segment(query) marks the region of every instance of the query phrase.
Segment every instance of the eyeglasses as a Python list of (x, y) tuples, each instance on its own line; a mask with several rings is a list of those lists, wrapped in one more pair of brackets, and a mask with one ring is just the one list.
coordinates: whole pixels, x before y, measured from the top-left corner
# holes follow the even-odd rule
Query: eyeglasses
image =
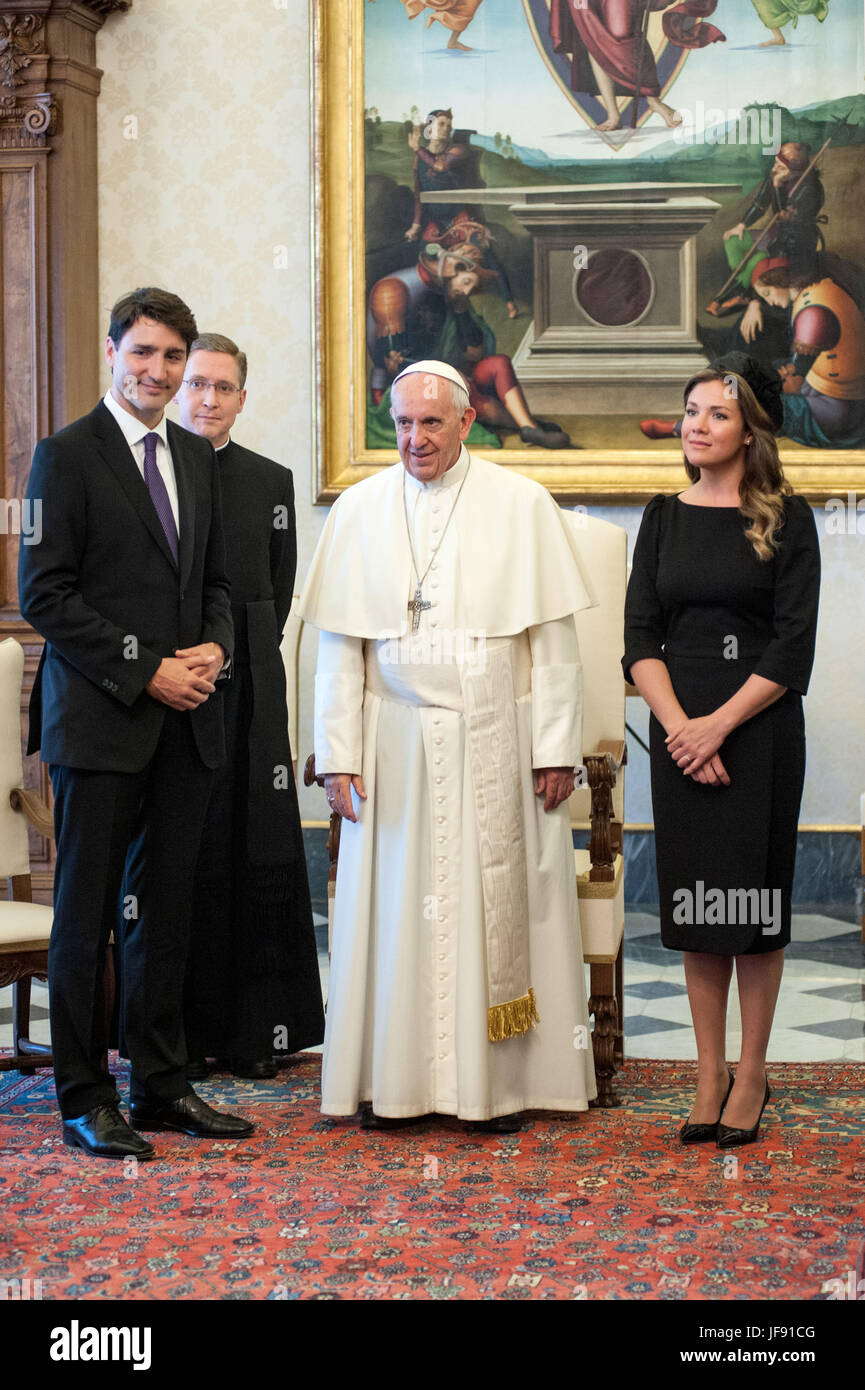
[(240, 387), (224, 381), (212, 382), (197, 377), (183, 378), (183, 383), (194, 393), (202, 394), (212, 387), (219, 396), (227, 397), (241, 391)]

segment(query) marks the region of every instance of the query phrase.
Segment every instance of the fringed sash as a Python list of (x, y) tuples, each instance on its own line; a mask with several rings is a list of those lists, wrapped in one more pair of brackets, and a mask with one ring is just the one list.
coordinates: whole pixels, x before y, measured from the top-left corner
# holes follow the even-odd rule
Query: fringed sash
[(494, 1043), (524, 1033), (539, 1020), (529, 977), (529, 928), (527, 874), (513, 669), (510, 646), (487, 648), (482, 668), (460, 667), (463, 694), (467, 744), (474, 795), (484, 903), (488, 987), (488, 1039)]

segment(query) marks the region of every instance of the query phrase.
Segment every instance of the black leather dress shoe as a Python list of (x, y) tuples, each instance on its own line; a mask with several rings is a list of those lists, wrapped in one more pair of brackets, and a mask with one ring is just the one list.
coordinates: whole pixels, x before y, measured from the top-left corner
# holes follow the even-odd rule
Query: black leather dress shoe
[(485, 1120), (468, 1122), (469, 1129), (473, 1131), (492, 1133), (513, 1133), (520, 1132), (522, 1128), (522, 1118), (520, 1113), (495, 1117)]
[(717, 1137), (717, 1146), (724, 1149), (753, 1143), (757, 1138), (761, 1119), (767, 1103), (770, 1098), (770, 1088), (767, 1080), (762, 1106), (755, 1125), (749, 1129), (736, 1128), (719, 1123)]
[(270, 1058), (255, 1059), (233, 1058), (230, 1063), (230, 1068), (234, 1076), (242, 1079), (261, 1080), (272, 1079), (276, 1077), (279, 1072), (275, 1062)]
[(194, 1137), (215, 1138), (237, 1138), (247, 1136), (254, 1131), (255, 1126), (244, 1119), (216, 1111), (193, 1093), (170, 1102), (156, 1102), (132, 1103), (131, 1112), (133, 1121), (138, 1128), (146, 1130), (164, 1130), (185, 1133)]
[(419, 1125), (432, 1119), (432, 1115), (426, 1114), (399, 1118), (378, 1116), (369, 1106), (364, 1106), (361, 1112), (361, 1128), (368, 1130), (396, 1130)]
[(735, 1078), (733, 1072), (728, 1069), (729, 1082), (726, 1094), (722, 1103), (718, 1120), (712, 1123), (696, 1123), (686, 1122), (681, 1128), (679, 1134), (681, 1142), (685, 1144), (712, 1141), (716, 1141), (722, 1115), (734, 1083)]
[(63, 1120), (62, 1140), (67, 1146), (80, 1148), (94, 1156), (117, 1160), (124, 1160), (131, 1157), (141, 1161), (147, 1161), (155, 1156), (155, 1149), (129, 1126), (121, 1114), (117, 1105), (107, 1103), (93, 1108), (82, 1116)]

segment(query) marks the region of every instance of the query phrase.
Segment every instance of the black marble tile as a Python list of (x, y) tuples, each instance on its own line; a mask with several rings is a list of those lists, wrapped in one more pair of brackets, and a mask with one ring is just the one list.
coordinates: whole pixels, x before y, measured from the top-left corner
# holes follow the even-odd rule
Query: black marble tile
[(653, 999), (681, 995), (687, 992), (686, 987), (677, 983), (658, 980), (654, 980), (636, 983), (631, 985), (625, 983), (623, 992), (643, 999)]
[(672, 1030), (679, 1030), (690, 1027), (690, 1023), (683, 1023), (667, 1020), (663, 1020), (642, 1015), (630, 1018), (626, 1014), (624, 1022), (625, 1037), (632, 1037)]
[(865, 1020), (848, 1018), (803, 1025), (793, 1025), (793, 1031), (806, 1031), (812, 1034), (847, 1040), (857, 1039), (865, 1036)]
[(793, 892), (794, 901), (826, 902), (855, 904), (861, 901), (862, 876), (861, 869), (861, 836), (854, 832), (801, 832), (797, 838), (797, 853)]
[(795, 923), (794, 925), (794, 938), (786, 948), (786, 952), (791, 959), (810, 961), (824, 965), (833, 965), (859, 971), (865, 963), (865, 945), (856, 933), (846, 937), (835, 937), (817, 941), (795, 941)]
[(865, 984), (855, 982), (851, 982), (825, 988), (801, 991), (806, 994), (835, 1000), (841, 1002), (857, 1003), (865, 1000)]

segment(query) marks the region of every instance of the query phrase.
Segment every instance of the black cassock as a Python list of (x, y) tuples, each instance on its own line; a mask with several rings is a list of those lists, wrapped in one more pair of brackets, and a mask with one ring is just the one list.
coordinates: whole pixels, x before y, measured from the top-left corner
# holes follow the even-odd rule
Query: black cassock
[(291, 606), (296, 568), (296, 538), (292, 474), (288, 469), (230, 441), (217, 453), (222, 494), (227, 573), (230, 581), (235, 637), (232, 677), (215, 697), (224, 702), (227, 761), (215, 774), (196, 875), (193, 935), (186, 982), (185, 1018), (188, 1056), (259, 1059), (321, 1043), (324, 1032), (324, 1018), (308, 881), (288, 734), (285, 673), (278, 645)]

